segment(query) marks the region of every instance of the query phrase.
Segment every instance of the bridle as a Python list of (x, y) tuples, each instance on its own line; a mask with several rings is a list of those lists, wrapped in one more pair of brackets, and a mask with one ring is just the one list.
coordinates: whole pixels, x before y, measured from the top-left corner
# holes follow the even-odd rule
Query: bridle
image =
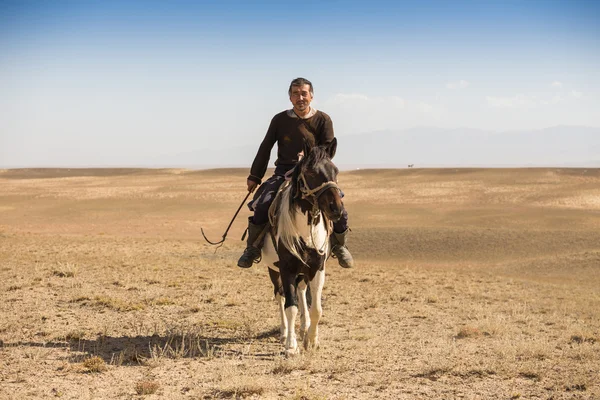
[(318, 186), (314, 188), (310, 188), (302, 171), (299, 172), (299, 178), (303, 185), (298, 187), (302, 198), (308, 200), (314, 207), (318, 200), (318, 199), (324, 192), (330, 188), (335, 188), (339, 190), (339, 188), (336, 181), (329, 181), (325, 182)]
[[(325, 219), (325, 214), (319, 209), (318, 200), (321, 195), (328, 189), (333, 188), (340, 190), (336, 181), (327, 181), (314, 188), (310, 188), (307, 182), (303, 172), (300, 168), (299, 179), (303, 185), (298, 185), (298, 189), (300, 193), (300, 198), (308, 201), (312, 205), (312, 209), (310, 212), (310, 217), (311, 221), (310, 226), (310, 230), (311, 240), (315, 243), (313, 232), (314, 231), (313, 227), (317, 225), (320, 214), (322, 214)], [(325, 255), (328, 241), (325, 241), (322, 248), (316, 250), (319, 255)], [(331, 233), (332, 228), (326, 218), (324, 226), (325, 225), (328, 237)]]

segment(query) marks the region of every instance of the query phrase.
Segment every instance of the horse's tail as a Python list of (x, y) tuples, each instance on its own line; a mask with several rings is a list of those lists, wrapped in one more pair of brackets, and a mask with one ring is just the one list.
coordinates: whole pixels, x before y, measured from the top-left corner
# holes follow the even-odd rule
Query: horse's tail
[(301, 235), (296, 226), (295, 216), (297, 212), (296, 208), (292, 206), (290, 186), (284, 190), (282, 194), (281, 205), (279, 209), (277, 233), (282, 244), (290, 253), (300, 260), (303, 261), (299, 253), (300, 241)]

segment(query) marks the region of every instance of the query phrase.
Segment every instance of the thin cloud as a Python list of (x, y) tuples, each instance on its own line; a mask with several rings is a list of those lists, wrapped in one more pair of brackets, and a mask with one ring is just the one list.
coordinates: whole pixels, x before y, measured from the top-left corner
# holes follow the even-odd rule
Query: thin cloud
[(569, 103), (569, 99), (578, 99), (583, 97), (583, 93), (572, 89), (567, 95), (559, 93), (553, 95), (549, 97), (541, 97), (525, 94), (519, 94), (510, 97), (494, 96), (486, 96), (486, 102), (489, 107), (497, 108), (527, 109), (541, 106), (545, 106)]
[(535, 97), (523, 94), (518, 94), (511, 97), (506, 97), (486, 96), (486, 101), (489, 106), (495, 108), (526, 108), (534, 106), (538, 103)]
[(331, 98), (328, 102), (331, 105), (350, 104), (348, 103), (357, 104), (382, 105), (391, 106), (395, 108), (404, 108), (407, 102), (402, 98), (398, 96), (368, 96), (363, 94), (353, 93), (348, 94), (344, 93), (338, 93)]
[(545, 105), (556, 104), (557, 104), (563, 101), (563, 97), (559, 95), (555, 95), (550, 99), (541, 101), (541, 104)]
[(571, 96), (575, 98), (581, 98), (583, 95), (583, 93), (575, 90), (572, 90), (571, 92)]
[(551, 84), (552, 87), (558, 88), (562, 88), (563, 86), (562, 82), (557, 81), (553, 81)]
[(337, 93), (331, 100), (332, 102), (337, 104), (338, 103), (343, 103), (349, 101), (366, 101), (368, 102), (373, 100), (369, 97), (365, 95), (356, 93)]
[(439, 106), (415, 99), (407, 99), (397, 96), (376, 96), (357, 93), (338, 93), (326, 100), (323, 104), (322, 110), (330, 114), (335, 121), (336, 131), (347, 133), (360, 133), (392, 129), (401, 129), (417, 125), (426, 125), (439, 120), (446, 115), (446, 111)]
[(446, 88), (451, 90), (462, 89), (466, 88), (469, 86), (469, 82), (464, 80), (459, 80), (461, 81), (454, 82), (450, 82), (446, 84)]

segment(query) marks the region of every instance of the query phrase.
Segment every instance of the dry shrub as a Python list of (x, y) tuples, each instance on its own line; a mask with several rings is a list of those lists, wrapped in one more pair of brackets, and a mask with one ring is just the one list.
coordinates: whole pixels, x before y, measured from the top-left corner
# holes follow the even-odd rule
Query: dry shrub
[(236, 399), (236, 400), (248, 398), (264, 398), (270, 387), (270, 382), (266, 377), (259, 375), (249, 375), (238, 368), (233, 368), (222, 371), (220, 382), (213, 387), (209, 394), (208, 398), (227, 399)]
[(117, 298), (113, 298), (106, 296), (96, 296), (94, 300), (94, 304), (98, 306), (105, 307), (117, 311), (132, 311), (141, 310), (145, 309), (145, 305), (141, 303), (129, 303)]
[(588, 343), (593, 344), (597, 342), (596, 338), (591, 335), (586, 334), (582, 332), (571, 335), (570, 340), (571, 343), (578, 343), (576, 344)]
[(587, 389), (587, 385), (584, 383), (578, 383), (580, 384), (576, 384), (570, 385), (565, 387), (565, 391), (569, 392), (576, 391), (586, 391)]
[(52, 271), (52, 275), (56, 276), (61, 278), (74, 277), (77, 271), (77, 267), (75, 264), (69, 263), (60, 263), (59, 261), (57, 268), (56, 268)]
[(541, 379), (541, 374), (538, 372), (530, 370), (526, 370), (519, 373), (519, 376), (523, 378), (530, 379), (536, 381), (540, 381)]
[(83, 372), (98, 373), (102, 372), (107, 370), (107, 366), (105, 362), (101, 357), (97, 356), (94, 356), (84, 360), (82, 364), (84, 368)]
[(428, 379), (432, 381), (437, 381), (440, 377), (449, 373), (452, 371), (452, 367), (445, 365), (437, 365), (433, 366), (430, 366), (426, 368), (421, 372), (412, 376), (419, 378), (424, 378)]
[(265, 392), (264, 388), (256, 384), (251, 383), (227, 388), (220, 389), (216, 389), (212, 391), (212, 396), (215, 398), (221, 398), (225, 399), (230, 398), (241, 399), (253, 396), (261, 396)]
[(77, 341), (82, 340), (85, 336), (85, 332), (82, 330), (74, 330), (66, 334), (65, 339), (68, 341)]
[(138, 382), (135, 384), (135, 390), (138, 395), (147, 395), (156, 393), (160, 386), (156, 381), (147, 380), (143, 380)]
[(292, 373), (297, 367), (296, 363), (294, 361), (296, 360), (280, 359), (278, 363), (272, 371), (273, 374), (280, 375), (286, 375)]
[(86, 302), (90, 300), (91, 300), (91, 298), (87, 296), (83, 295), (75, 297), (68, 302), (73, 303), (82, 302)]
[(114, 353), (111, 357), (110, 363), (111, 365), (120, 366), (124, 364), (128, 365), (133, 364), (139, 364), (144, 361), (144, 360), (140, 354), (138, 349), (133, 346), (129, 346), (118, 353)]
[(151, 300), (150, 303), (151, 305), (162, 306), (170, 305), (174, 305), (175, 303), (174, 301), (166, 297), (161, 297)]
[(290, 399), (293, 400), (326, 400), (326, 398), (327, 397), (310, 394), (302, 393), (297, 393)]
[(469, 338), (475, 338), (479, 337), (483, 334), (482, 333), (478, 328), (470, 326), (463, 326), (459, 331), (455, 337), (458, 339)]
[(180, 332), (171, 334), (163, 346), (155, 345), (150, 348), (150, 355), (154, 363), (163, 358), (172, 359), (178, 359), (186, 357), (201, 357), (211, 359), (216, 358), (217, 346), (210, 344), (208, 340), (202, 338), (198, 333), (192, 332)]
[(273, 374), (280, 375), (284, 375), (289, 374), (296, 370), (307, 370), (311, 369), (312, 363), (312, 359), (304, 354), (298, 356), (291, 359), (287, 358), (279, 358), (277, 364), (272, 371)]

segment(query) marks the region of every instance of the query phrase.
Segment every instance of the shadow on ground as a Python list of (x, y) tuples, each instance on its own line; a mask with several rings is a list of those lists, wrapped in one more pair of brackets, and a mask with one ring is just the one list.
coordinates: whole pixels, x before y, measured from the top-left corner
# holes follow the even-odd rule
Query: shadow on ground
[[(1, 347), (35, 347), (68, 349), (73, 353), (69, 357), (69, 362), (80, 362), (84, 359), (93, 356), (101, 357), (106, 363), (121, 365), (138, 365), (148, 360), (164, 358), (172, 359), (189, 358), (236, 358), (273, 359), (282, 353), (278, 342), (279, 328), (274, 328), (262, 332), (254, 336), (226, 337), (192, 334), (184, 334), (141, 336), (129, 336), (115, 337), (99, 335), (96, 339), (82, 339), (65, 341), (1, 343)], [(261, 341), (260, 345), (252, 346), (256, 351), (249, 350), (249, 345), (256, 341)], [(279, 346), (275, 347), (267, 345), (274, 343)]]

